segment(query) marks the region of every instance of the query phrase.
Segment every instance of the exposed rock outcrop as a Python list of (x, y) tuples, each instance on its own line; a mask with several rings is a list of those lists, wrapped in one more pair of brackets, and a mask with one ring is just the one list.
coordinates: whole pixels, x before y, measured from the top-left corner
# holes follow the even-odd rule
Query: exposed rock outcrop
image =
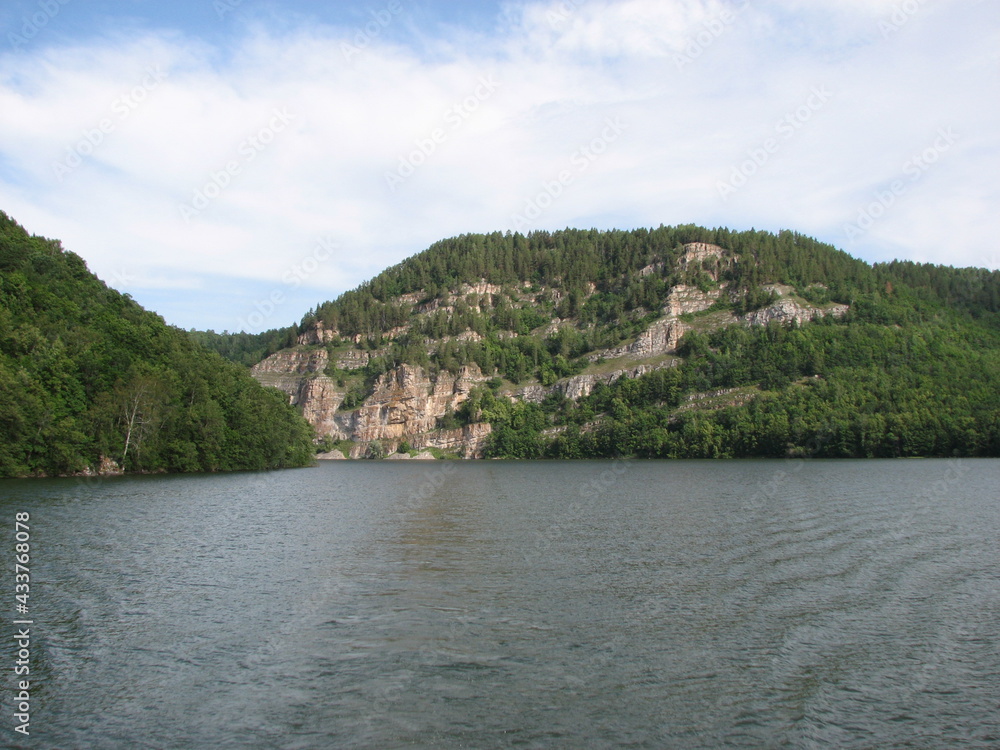
[(457, 453), (467, 458), (482, 458), (487, 439), (492, 432), (492, 426), (488, 423), (474, 423), (463, 427), (451, 430), (442, 430), (415, 436), (410, 442), (413, 448), (419, 450), (430, 448), (435, 448), (445, 451)]
[(489, 425), (471, 425), (455, 430), (437, 430), (437, 419), (458, 408), (474, 387), (487, 379), (475, 364), (465, 366), (456, 374), (443, 372), (432, 378), (422, 368), (404, 364), (382, 375), (376, 382), (373, 392), (358, 409), (340, 412), (346, 389), (337, 386), (334, 380), (318, 373), (316, 368), (326, 361), (326, 350), (305, 351), (287, 350), (270, 357), (251, 370), (262, 384), (278, 387), (287, 394), (291, 404), (300, 406), (304, 416), (316, 429), (318, 436), (356, 442), (351, 457), (368, 456), (371, 444), (378, 440), (383, 450), (392, 453), (405, 440), (417, 449), (438, 448), (472, 457), (481, 456), (485, 441), (491, 430)]
[[(282, 350), (272, 355), (251, 368), (251, 373), (262, 382), (276, 379), (266, 376), (301, 376), (324, 372), (329, 364), (344, 370), (363, 369), (373, 357), (383, 352), (354, 349), (335, 352), (332, 363), (327, 348), (308, 348), (301, 346), (296, 348)], [(267, 385), (274, 385), (288, 391), (288, 389), (273, 382), (266, 382)]]
[(450, 342), (477, 342), (482, 341), (484, 337), (475, 331), (467, 330), (459, 334), (451, 336), (445, 336), (436, 340), (428, 340), (428, 352), (436, 352), (444, 344)]
[(425, 450), (412, 456), (407, 453), (394, 453), (386, 457), (387, 460), (434, 460), (435, 457), (433, 453), (427, 450)]
[(302, 348), (286, 349), (274, 354), (252, 367), (251, 372), (255, 376), (261, 374), (293, 374), (298, 375), (310, 373), (322, 372), (326, 367), (329, 361), (329, 354), (325, 348), (308, 349)]
[(252, 368), (251, 373), (261, 384), (277, 388), (288, 395), (290, 404), (302, 406), (306, 419), (320, 429), (320, 424), (328, 425), (332, 415), (343, 400), (344, 394), (328, 376), (321, 375), (329, 360), (327, 349), (287, 349), (270, 356)]
[(723, 287), (703, 292), (696, 287), (680, 284), (671, 289), (667, 299), (667, 303), (664, 307), (664, 313), (669, 316), (677, 317), (684, 314), (696, 313), (708, 309), (721, 298), (725, 291)]
[(97, 468), (88, 466), (82, 471), (75, 474), (75, 476), (84, 477), (102, 477), (123, 475), (124, 471), (118, 462), (107, 456), (101, 455)]
[(720, 270), (724, 267), (727, 253), (724, 249), (714, 244), (697, 242), (684, 245), (685, 254), (679, 259), (679, 267), (686, 270), (691, 266), (697, 264), (714, 280), (718, 281)]
[(662, 273), (665, 267), (663, 262), (657, 262), (646, 266), (638, 272), (639, 277), (644, 277), (652, 275), (658, 275)]
[(350, 349), (342, 352), (335, 352), (334, 361), (334, 365), (340, 369), (345, 370), (361, 369), (365, 367), (373, 356), (377, 356), (378, 352), (373, 352), (365, 350)]
[(476, 364), (463, 367), (457, 375), (442, 371), (432, 380), (422, 368), (404, 364), (386, 373), (377, 381), (373, 392), (357, 410), (337, 418), (343, 429), (349, 427), (349, 439), (366, 442), (376, 440), (398, 441), (435, 430), (437, 419), (461, 404), (475, 385), (486, 380)]
[(684, 333), (689, 328), (675, 317), (668, 317), (656, 321), (632, 343), (588, 355), (589, 361), (596, 361), (600, 359), (613, 359), (627, 356), (636, 359), (649, 358), (675, 352)]
[(321, 345), (339, 338), (339, 332), (335, 329), (325, 327), (322, 321), (315, 321), (308, 329), (299, 335), (297, 340), (299, 345)]
[(680, 360), (673, 359), (653, 365), (646, 364), (618, 370), (603, 374), (587, 374), (575, 376), (558, 382), (550, 386), (535, 384), (525, 386), (516, 390), (513, 395), (515, 399), (532, 403), (541, 403), (552, 393), (559, 392), (568, 398), (576, 400), (590, 395), (599, 383), (610, 385), (623, 376), (633, 378), (661, 369), (675, 366)]
[(327, 376), (319, 376), (312, 378), (307, 378), (302, 380), (297, 396), (292, 402), (301, 405), (304, 418), (315, 427), (317, 435), (321, 436), (333, 434), (337, 429), (337, 423), (336, 418), (337, 412), (345, 397), (344, 389), (338, 388), (335, 382)]
[(461, 286), (459, 294), (463, 296), (471, 293), (478, 295), (498, 295), (502, 293), (502, 287), (485, 281), (481, 281), (476, 284), (465, 284)]
[[(676, 352), (684, 333), (690, 328), (678, 319), (681, 315), (700, 312), (709, 309), (726, 293), (725, 286), (703, 292), (696, 287), (680, 284), (670, 291), (663, 310), (665, 317), (656, 321), (632, 343), (587, 355), (590, 361), (628, 357), (635, 359), (645, 359)], [(722, 249), (714, 246), (695, 243), (685, 256), (694, 259), (717, 258)]]
[[(338, 332), (317, 322), (299, 337), (299, 346), (272, 355), (251, 369), (261, 383), (281, 389), (317, 430), (317, 436), (350, 441), (352, 459), (373, 455), (405, 457), (396, 450), (405, 442), (414, 450), (426, 452), (431, 448), (468, 457), (481, 457), (492, 428), (486, 422), (442, 431), (437, 420), (458, 409), (474, 387), (490, 379), (471, 363), (456, 373), (440, 372), (433, 376), (419, 366), (404, 364), (384, 373), (375, 383), (372, 391), (357, 408), (342, 410), (348, 387), (357, 387), (357, 378), (331, 378), (324, 374), (329, 365), (341, 370), (359, 370), (387, 351), (333, 348), (332, 356), (326, 344), (339, 338)], [(703, 313), (732, 292), (725, 283), (708, 283), (716, 288), (704, 290), (682, 283), (670, 289), (660, 317), (629, 343), (587, 355), (589, 361), (624, 360), (614, 371), (589, 373), (563, 379), (551, 385), (530, 384), (507, 394), (515, 400), (539, 404), (555, 392), (575, 401), (589, 396), (599, 384), (611, 384), (623, 377), (635, 378), (658, 369), (675, 366), (681, 360), (673, 358), (685, 333), (695, 326), (702, 331), (733, 324), (764, 325), (773, 322), (800, 325), (817, 316), (846, 314), (847, 305), (813, 306), (794, 295), (793, 287), (771, 284), (764, 288), (777, 295), (775, 303), (737, 318), (730, 312), (681, 321), (682, 316)], [(456, 292), (424, 302), (427, 294), (417, 291), (402, 297), (400, 301), (417, 306), (415, 314), (455, 310), (458, 305), (492, 305), (491, 297), (504, 294), (503, 288), (485, 282), (464, 285)], [(722, 247), (706, 243), (688, 243), (678, 266), (718, 280), (733, 259)], [(478, 342), (482, 335), (470, 330), (426, 342), (430, 354), (449, 341)], [(542, 337), (556, 335), (562, 326), (578, 326), (576, 320), (555, 318), (533, 332)], [(520, 289), (508, 290), (522, 305), (532, 304), (537, 290), (525, 281)], [(558, 303), (564, 292), (556, 287), (542, 292), (546, 303)], [(655, 262), (640, 271), (641, 277), (664, 272), (663, 265)], [(391, 340), (412, 329), (402, 325), (382, 334)], [(501, 330), (492, 334), (502, 339), (516, 337), (514, 332)]]
[(714, 244), (698, 242), (684, 244), (685, 255), (681, 259), (681, 264), (686, 265), (693, 262), (701, 262), (712, 259), (717, 259), (723, 257), (727, 252), (721, 247)]
[(831, 305), (823, 308), (802, 304), (792, 299), (782, 297), (770, 306), (748, 313), (740, 319), (747, 325), (765, 326), (772, 322), (777, 322), (783, 324), (794, 323), (799, 326), (815, 318), (830, 315), (837, 317), (843, 316), (848, 311), (848, 306), (841, 304)]

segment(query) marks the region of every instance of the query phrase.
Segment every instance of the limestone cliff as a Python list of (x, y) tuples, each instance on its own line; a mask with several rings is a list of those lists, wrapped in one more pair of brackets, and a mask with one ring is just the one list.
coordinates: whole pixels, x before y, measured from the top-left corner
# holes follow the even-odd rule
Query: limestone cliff
[(253, 367), (250, 372), (261, 384), (277, 388), (288, 395), (290, 404), (300, 406), (304, 416), (316, 429), (319, 435), (328, 434), (334, 425), (333, 418), (345, 395), (332, 379), (322, 374), (330, 360), (326, 349), (313, 349), (297, 348), (283, 350), (274, 354)]
[(569, 399), (576, 400), (590, 395), (598, 384), (610, 385), (622, 377), (636, 378), (656, 370), (675, 366), (682, 360), (676, 359), (670, 359), (654, 364), (646, 364), (620, 369), (607, 373), (584, 374), (561, 380), (550, 386), (544, 386), (540, 384), (532, 384), (518, 388), (511, 395), (514, 399), (537, 404), (543, 402), (551, 393), (559, 392)]
[(252, 368), (253, 374), (300, 375), (310, 373), (323, 372), (329, 361), (329, 355), (326, 349), (322, 348), (311, 349), (307, 348), (296, 348), (292, 349), (285, 349), (263, 360)]
[(340, 337), (338, 330), (326, 328), (321, 321), (315, 321), (308, 329), (298, 336), (298, 345), (321, 345), (335, 340)]
[(443, 371), (433, 378), (429, 377), (422, 368), (404, 364), (384, 374), (377, 380), (373, 392), (358, 409), (337, 415), (338, 432), (333, 437), (367, 442), (378, 440), (397, 445), (402, 441), (435, 430), (437, 419), (459, 406), (467, 397), (473, 386), (486, 380), (475, 364), (464, 366), (457, 375)]
[(770, 306), (749, 313), (743, 316), (742, 320), (747, 324), (764, 326), (772, 322), (801, 325), (816, 318), (831, 315), (838, 317), (845, 315), (848, 310), (848, 305), (836, 304), (820, 307), (801, 303), (793, 299), (780, 298)]
[(664, 308), (664, 312), (669, 316), (678, 317), (684, 314), (691, 314), (700, 312), (708, 309), (722, 297), (725, 291), (724, 285), (716, 289), (703, 292), (696, 287), (680, 284), (672, 288), (667, 298), (667, 303)]
[[(725, 286), (703, 292), (695, 287), (679, 284), (672, 289), (663, 308), (664, 317), (656, 321), (632, 342), (621, 346), (596, 352), (587, 356), (590, 361), (628, 357), (632, 359), (647, 359), (676, 352), (684, 333), (690, 328), (679, 319), (682, 315), (700, 312), (708, 309), (725, 294)], [(702, 257), (715, 258), (710, 245), (708, 250), (690, 251), (691, 257)]]
[(675, 317), (669, 316), (655, 322), (645, 331), (638, 336), (635, 341), (629, 344), (595, 353), (589, 356), (592, 362), (601, 359), (613, 359), (627, 356), (636, 359), (644, 359), (675, 352), (687, 327)]
[(352, 457), (371, 455), (376, 443), (380, 451), (392, 453), (405, 441), (416, 449), (437, 448), (468, 457), (480, 457), (491, 429), (489, 424), (474, 424), (455, 430), (437, 430), (437, 420), (457, 408), (468, 396), (472, 388), (487, 379), (474, 364), (463, 367), (457, 374), (442, 372), (431, 378), (421, 367), (404, 364), (385, 373), (376, 381), (373, 391), (358, 408), (341, 410), (347, 390), (320, 371), (329, 359), (326, 350), (290, 350), (276, 353), (253, 368), (251, 373), (263, 384), (279, 388), (288, 395), (290, 403), (300, 407), (304, 416), (315, 428), (319, 437), (353, 441)]
[(693, 270), (697, 267), (709, 275), (713, 280), (718, 281), (720, 271), (731, 262), (731, 257), (722, 247), (712, 244), (700, 242), (695, 242), (684, 245), (685, 254), (680, 258), (679, 267), (683, 270)]

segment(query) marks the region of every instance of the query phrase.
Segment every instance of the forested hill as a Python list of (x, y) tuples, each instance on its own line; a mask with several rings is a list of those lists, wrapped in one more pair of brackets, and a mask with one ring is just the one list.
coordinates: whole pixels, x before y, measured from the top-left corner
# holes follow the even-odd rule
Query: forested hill
[[(296, 342), (257, 369), (293, 391), (311, 378), (325, 378), (325, 401), (308, 405), (307, 413), (323, 414), (329, 439), (343, 443), (379, 440), (373, 455), (400, 445), (399, 430), (410, 436), (416, 422), (381, 430), (371, 420), (392, 420), (380, 400), (389, 376), (400, 367), (418, 367), (433, 380), (445, 372), (469, 380), (472, 366), (483, 378), (463, 404), (437, 421), (441, 429), (488, 423), (492, 429), (484, 454), (505, 457), (630, 455), (665, 457), (815, 455), (819, 456), (1000, 455), (1000, 272), (897, 262), (872, 266), (804, 235), (682, 226), (630, 231), (566, 230), (552, 233), (468, 235), (442, 241), (305, 315)], [(244, 341), (266, 355), (288, 332), (270, 332)], [(214, 341), (236, 360), (247, 356), (232, 336)], [(362, 430), (351, 419), (351, 409), (371, 407)]]
[(4, 213), (0, 211), (0, 476), (59, 475), (90, 471), (206, 471), (273, 468), (307, 464), (312, 459), (312, 430), (279, 393), (263, 388), (243, 368), (196, 344), (187, 333), (166, 325), (162, 319), (107, 286), (87, 270), (83, 260), (54, 241), (30, 235)]

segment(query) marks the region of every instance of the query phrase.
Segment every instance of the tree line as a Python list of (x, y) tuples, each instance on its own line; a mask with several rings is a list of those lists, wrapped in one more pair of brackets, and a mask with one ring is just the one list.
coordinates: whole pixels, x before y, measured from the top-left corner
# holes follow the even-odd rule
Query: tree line
[(126, 471), (211, 471), (275, 468), (308, 464), (312, 455), (312, 430), (277, 391), (260, 387), (243, 368), (198, 345), (187, 332), (166, 325), (162, 319), (107, 286), (87, 270), (84, 260), (52, 240), (30, 235), (7, 215), (0, 211), (0, 435), (0, 476), (65, 475), (100, 466), (102, 457), (115, 461)]

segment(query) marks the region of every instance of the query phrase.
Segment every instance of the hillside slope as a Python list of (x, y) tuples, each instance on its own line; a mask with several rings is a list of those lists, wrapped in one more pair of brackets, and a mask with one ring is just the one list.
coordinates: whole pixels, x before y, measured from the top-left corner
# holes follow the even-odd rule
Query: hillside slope
[(54, 475), (127, 471), (206, 471), (273, 468), (300, 465), (310, 462), (312, 431), (276, 391), (259, 387), (245, 369), (194, 343), (191, 337), (107, 286), (87, 270), (84, 260), (53, 241), (31, 235), (0, 211), (0, 476)]
[(443, 241), (308, 314), (298, 329), (297, 344), (273, 354), (252, 368), (257, 380), (285, 391), (329, 446), (356, 458), (427, 449), (471, 457), (569, 457), (627, 455), (659, 457), (825, 455), (830, 456), (997, 455), (1000, 450), (1000, 337), (996, 326), (1000, 273), (899, 263), (874, 267), (797, 233), (736, 232), (685, 226), (632, 231), (470, 235)]

